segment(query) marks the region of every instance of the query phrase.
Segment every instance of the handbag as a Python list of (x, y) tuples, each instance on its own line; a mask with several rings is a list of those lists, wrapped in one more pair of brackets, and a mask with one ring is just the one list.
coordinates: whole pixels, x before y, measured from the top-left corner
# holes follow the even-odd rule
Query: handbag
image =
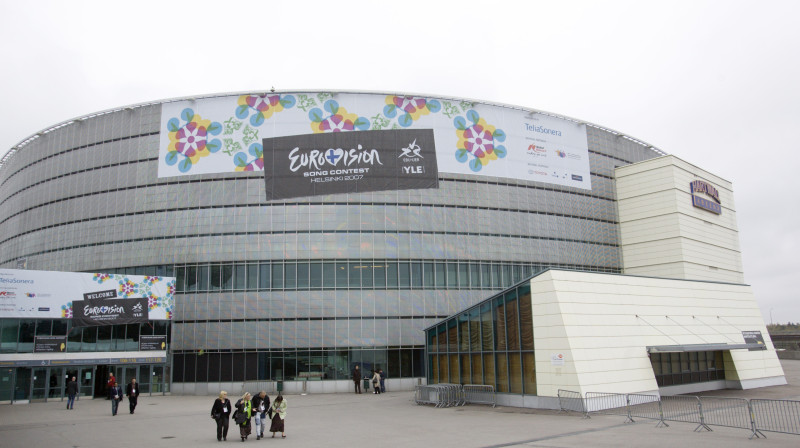
[(234, 414), (234, 420), (237, 424), (241, 426), (242, 425), (247, 421), (247, 417), (246, 414), (237, 410)]

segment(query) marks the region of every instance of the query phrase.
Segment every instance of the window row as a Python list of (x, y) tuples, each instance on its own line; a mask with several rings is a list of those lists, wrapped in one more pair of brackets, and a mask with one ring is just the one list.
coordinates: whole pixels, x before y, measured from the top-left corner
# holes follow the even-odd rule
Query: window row
[(427, 330), (427, 346), (428, 354), (440, 353), (479, 352), (493, 351), (534, 350), (533, 321), (530, 285), (524, 284), (500, 294), (453, 317), (433, 328)]
[(408, 262), (362, 260), (358, 261), (266, 262), (247, 264), (210, 264), (176, 267), (177, 293), (241, 290), (311, 290), (334, 289), (497, 289), (510, 286), (553, 265), (468, 262), (446, 262), (418, 261)]
[(66, 352), (96, 352), (119, 351), (139, 351), (139, 335), (167, 335), (167, 350), (170, 342), (170, 321), (152, 321), (148, 323), (144, 323), (90, 327), (73, 327), (71, 319), (0, 319), (0, 353), (30, 353), (34, 351), (35, 336), (67, 336)]
[(700, 352), (666, 353), (654, 353), (649, 355), (657, 383), (659, 387), (712, 381), (725, 379), (723, 351), (702, 351)]
[(383, 349), (367, 348), (351, 348), (353, 349), (297, 350), (261, 352), (194, 352), (176, 353), (173, 357), (173, 381), (190, 383), (273, 380), (278, 381), (307, 380), (350, 380), (353, 367), (358, 364), (362, 372), (368, 373), (374, 370), (383, 369), (389, 378), (401, 378), (424, 377), (424, 356), (422, 348), (387, 348)]
[(531, 395), (537, 395), (535, 367), (535, 357), (533, 352), (523, 352), (519, 353), (498, 353), (450, 354), (428, 355), (429, 363), (428, 380), (430, 384), (444, 383), (492, 385), (500, 393), (513, 393)]

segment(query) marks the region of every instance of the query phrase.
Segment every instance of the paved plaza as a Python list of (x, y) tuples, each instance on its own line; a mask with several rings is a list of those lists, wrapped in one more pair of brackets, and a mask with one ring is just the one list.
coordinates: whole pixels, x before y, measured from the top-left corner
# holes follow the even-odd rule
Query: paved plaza
[[(800, 445), (800, 436), (766, 432), (767, 439), (748, 439), (749, 431), (713, 426), (713, 432), (692, 432), (696, 425), (670, 422), (669, 428), (656, 428), (653, 420), (626, 424), (621, 416), (593, 415), (591, 419), (549, 411), (475, 405), (441, 409), (413, 404), (413, 392), (390, 392), (382, 395), (351, 394), (288, 395), (287, 437), (256, 441), (253, 435), (245, 444), (278, 447), (440, 447), (674, 447), (678, 446), (731, 447), (784, 447)], [(103, 399), (79, 400), (72, 411), (65, 410), (65, 402), (0, 405), (0, 447), (65, 447), (220, 447), (215, 438), (215, 424), (209, 416), (214, 397), (174, 396), (142, 397), (135, 415), (128, 414), (127, 400), (120, 404), (120, 414), (112, 418), (110, 402)], [(721, 391), (707, 394), (717, 396), (800, 400), (800, 361), (782, 361), (789, 385), (745, 391)], [(236, 427), (232, 424), (226, 444), (242, 444)], [(233, 402), (238, 391), (229, 391)]]

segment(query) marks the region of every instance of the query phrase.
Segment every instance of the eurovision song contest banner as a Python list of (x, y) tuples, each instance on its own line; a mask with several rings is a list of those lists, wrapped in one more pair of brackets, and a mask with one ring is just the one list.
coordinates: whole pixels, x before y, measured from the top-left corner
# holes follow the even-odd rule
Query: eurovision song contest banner
[[(367, 155), (374, 149), (381, 153), (381, 164), (389, 160), (383, 151), (393, 151), (400, 160), (405, 149), (419, 144), (426, 171), (435, 165), (438, 172), (507, 178), (548, 183), (590, 190), (591, 184), (586, 126), (566, 119), (514, 108), (460, 100), (367, 93), (310, 93), (266, 93), (193, 99), (162, 104), (158, 177), (162, 178), (176, 176), (257, 171), (265, 171), (267, 185), (277, 184), (275, 175), (297, 181), (286, 169), (294, 162), (272, 153), (280, 137), (296, 137), (299, 150), (308, 153), (316, 149), (320, 155), (317, 165), (306, 171), (329, 172), (312, 176), (328, 180), (310, 182), (314, 188), (301, 190), (305, 195), (360, 191), (389, 187), (400, 189), (438, 187), (428, 182), (418, 182), (424, 176), (404, 175), (396, 176), (393, 184), (367, 178), (369, 172), (381, 165)], [(316, 135), (367, 131), (373, 135), (365, 138), (381, 147), (374, 147), (365, 140), (357, 143), (360, 147), (310, 139)], [(397, 130), (432, 131), (433, 142), (424, 147), (419, 140), (400, 138), (388, 133)], [(344, 169), (344, 152), (357, 152)], [(336, 176), (362, 176), (357, 182), (353, 179), (335, 181)], [(267, 199), (286, 197), (286, 193), (279, 191)], [(330, 189), (318, 188), (325, 183)]]
[[(171, 320), (174, 307), (175, 277), (165, 277), (95, 273), (79, 273), (47, 271), (0, 269), (0, 318), (74, 318), (79, 304), (82, 312), (84, 307), (91, 304), (90, 308), (106, 306), (106, 310), (90, 310), (87, 314), (114, 314), (120, 300), (127, 300), (125, 307), (140, 303), (146, 320)], [(136, 310), (125, 308), (125, 314), (136, 313)], [(95, 317), (94, 321), (99, 322), (104, 319)]]

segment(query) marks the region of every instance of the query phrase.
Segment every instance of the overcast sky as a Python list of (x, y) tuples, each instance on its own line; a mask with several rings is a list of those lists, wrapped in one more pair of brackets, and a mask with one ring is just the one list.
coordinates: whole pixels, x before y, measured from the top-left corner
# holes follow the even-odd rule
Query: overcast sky
[(529, 107), (574, 117), (626, 133), (733, 182), (746, 283), (752, 285), (766, 322), (799, 322), (800, 237), (798, 193), (800, 109), (800, 1), (550, 1), (338, 1), (133, 1), (0, 1), (0, 40), (2, 47), (2, 102), (0, 106), (0, 154), (38, 131), (71, 118), (111, 108), (168, 98), (226, 92), (303, 89), (368, 90), (462, 97)]

